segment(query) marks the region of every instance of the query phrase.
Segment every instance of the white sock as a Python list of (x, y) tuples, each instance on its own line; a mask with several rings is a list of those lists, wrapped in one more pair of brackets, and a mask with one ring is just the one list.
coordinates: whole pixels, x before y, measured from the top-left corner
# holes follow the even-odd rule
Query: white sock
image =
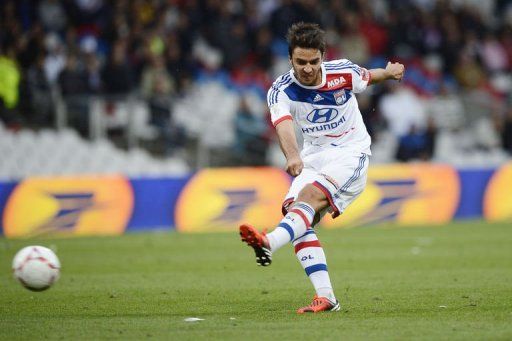
[(303, 235), (310, 226), (313, 220), (315, 213), (314, 209), (309, 204), (302, 202), (296, 202), (288, 212), (274, 231), (273, 231), (267, 235), (271, 251), (274, 252), (281, 247), (298, 237)]
[(300, 237), (294, 240), (293, 243), (296, 255), (313, 285), (315, 289), (317, 296), (322, 297), (326, 297), (333, 302), (336, 302), (327, 267), (325, 254), (318, 239), (314, 230), (309, 229)]

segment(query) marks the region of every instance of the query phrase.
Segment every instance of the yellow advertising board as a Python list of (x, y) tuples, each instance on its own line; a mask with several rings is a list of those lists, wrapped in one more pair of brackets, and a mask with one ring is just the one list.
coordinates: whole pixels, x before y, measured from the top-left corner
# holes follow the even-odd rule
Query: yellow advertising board
[(512, 163), (508, 163), (497, 170), (491, 178), (488, 185), (484, 196), (483, 211), (485, 219), (491, 221), (501, 221), (508, 220), (512, 221)]
[(123, 233), (131, 216), (133, 207), (133, 192), (129, 181), (121, 176), (103, 176), (99, 177), (89, 176), (85, 177), (75, 176), (74, 177), (42, 178), (28, 178), (17, 185), (8, 199), (3, 216), (4, 236), (9, 237), (27, 237), (51, 234), (65, 235), (117, 235)]
[(355, 200), (341, 216), (333, 220), (327, 215), (321, 223), (323, 227), (329, 228), (350, 227), (391, 221), (404, 225), (429, 224), (438, 224), (448, 222), (453, 218), (459, 202), (460, 188), (458, 174), (453, 167), (443, 165), (427, 164), (394, 164), (392, 165), (377, 165), (369, 168), (367, 187), (360, 197)]
[(286, 173), (274, 168), (263, 167), (259, 168), (242, 168), (206, 169), (199, 172), (189, 181), (181, 193), (176, 206), (175, 215), (175, 222), (177, 230), (183, 232), (228, 231), (235, 231), (241, 223), (250, 223), (259, 228), (271, 227), (277, 224), (281, 218), (281, 204), (284, 196), (287, 192), (290, 184), (290, 180)]

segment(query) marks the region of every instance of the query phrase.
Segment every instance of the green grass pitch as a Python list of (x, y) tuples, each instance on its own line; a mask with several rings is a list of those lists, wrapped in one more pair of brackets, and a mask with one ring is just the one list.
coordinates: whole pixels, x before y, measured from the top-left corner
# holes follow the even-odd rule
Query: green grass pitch
[[(443, 340), (512, 340), (512, 223), (490, 224), (480, 222), (464, 222), (438, 227), (405, 228), (373, 227), (344, 230), (319, 230), (318, 234), (326, 252), (331, 276), (342, 310), (336, 313), (297, 315), (295, 309), (312, 301), (313, 289), (289, 246), (274, 254), (274, 263), (268, 268), (257, 267), (251, 249), (241, 243), (237, 233), (227, 234), (136, 233), (117, 237), (34, 240), (0, 240), (0, 340), (29, 339), (166, 339), (187, 340), (210, 339), (312, 339), (407, 340), (412, 339)], [(23, 288), (12, 277), (10, 269), (12, 257), (18, 249), (31, 243), (54, 247), (63, 265), (61, 280), (47, 292), (33, 293)], [(203, 318), (200, 322), (184, 322), (187, 317)]]

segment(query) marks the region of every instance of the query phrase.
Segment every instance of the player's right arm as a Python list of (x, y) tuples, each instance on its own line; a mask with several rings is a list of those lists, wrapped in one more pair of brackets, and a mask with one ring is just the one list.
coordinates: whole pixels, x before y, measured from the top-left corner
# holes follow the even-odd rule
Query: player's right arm
[(303, 164), (297, 142), (292, 118), (289, 97), (284, 93), (284, 88), (291, 80), (285, 76), (278, 78), (269, 90), (267, 96), (267, 100), (271, 116), (271, 120), (276, 130), (281, 149), (287, 161), (286, 164), (286, 172), (293, 176), (296, 176), (300, 174), (303, 168)]
[(276, 130), (278, 137), (281, 149), (287, 160), (285, 171), (292, 176), (298, 176), (301, 172), (303, 168), (303, 164), (302, 160), (300, 156), (299, 148), (297, 142), (294, 128), (292, 120), (284, 120), (276, 125)]

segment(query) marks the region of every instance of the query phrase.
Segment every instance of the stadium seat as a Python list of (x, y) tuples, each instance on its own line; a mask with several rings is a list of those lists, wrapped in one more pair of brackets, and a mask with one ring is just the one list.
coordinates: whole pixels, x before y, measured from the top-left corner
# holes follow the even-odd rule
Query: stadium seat
[(160, 160), (153, 157), (148, 153), (140, 149), (135, 149), (128, 152), (118, 149), (108, 140), (99, 140), (92, 142), (80, 138), (75, 131), (68, 129), (57, 131), (46, 129), (36, 132), (26, 129), (17, 132), (7, 131), (2, 124), (0, 130), (0, 153), (2, 157), (2, 163), (0, 167), (0, 180), (14, 180), (32, 176), (54, 176), (68, 174), (94, 174), (119, 173), (134, 177), (154, 175), (165, 176), (182, 175), (188, 173), (190, 169), (185, 161), (176, 157)]

